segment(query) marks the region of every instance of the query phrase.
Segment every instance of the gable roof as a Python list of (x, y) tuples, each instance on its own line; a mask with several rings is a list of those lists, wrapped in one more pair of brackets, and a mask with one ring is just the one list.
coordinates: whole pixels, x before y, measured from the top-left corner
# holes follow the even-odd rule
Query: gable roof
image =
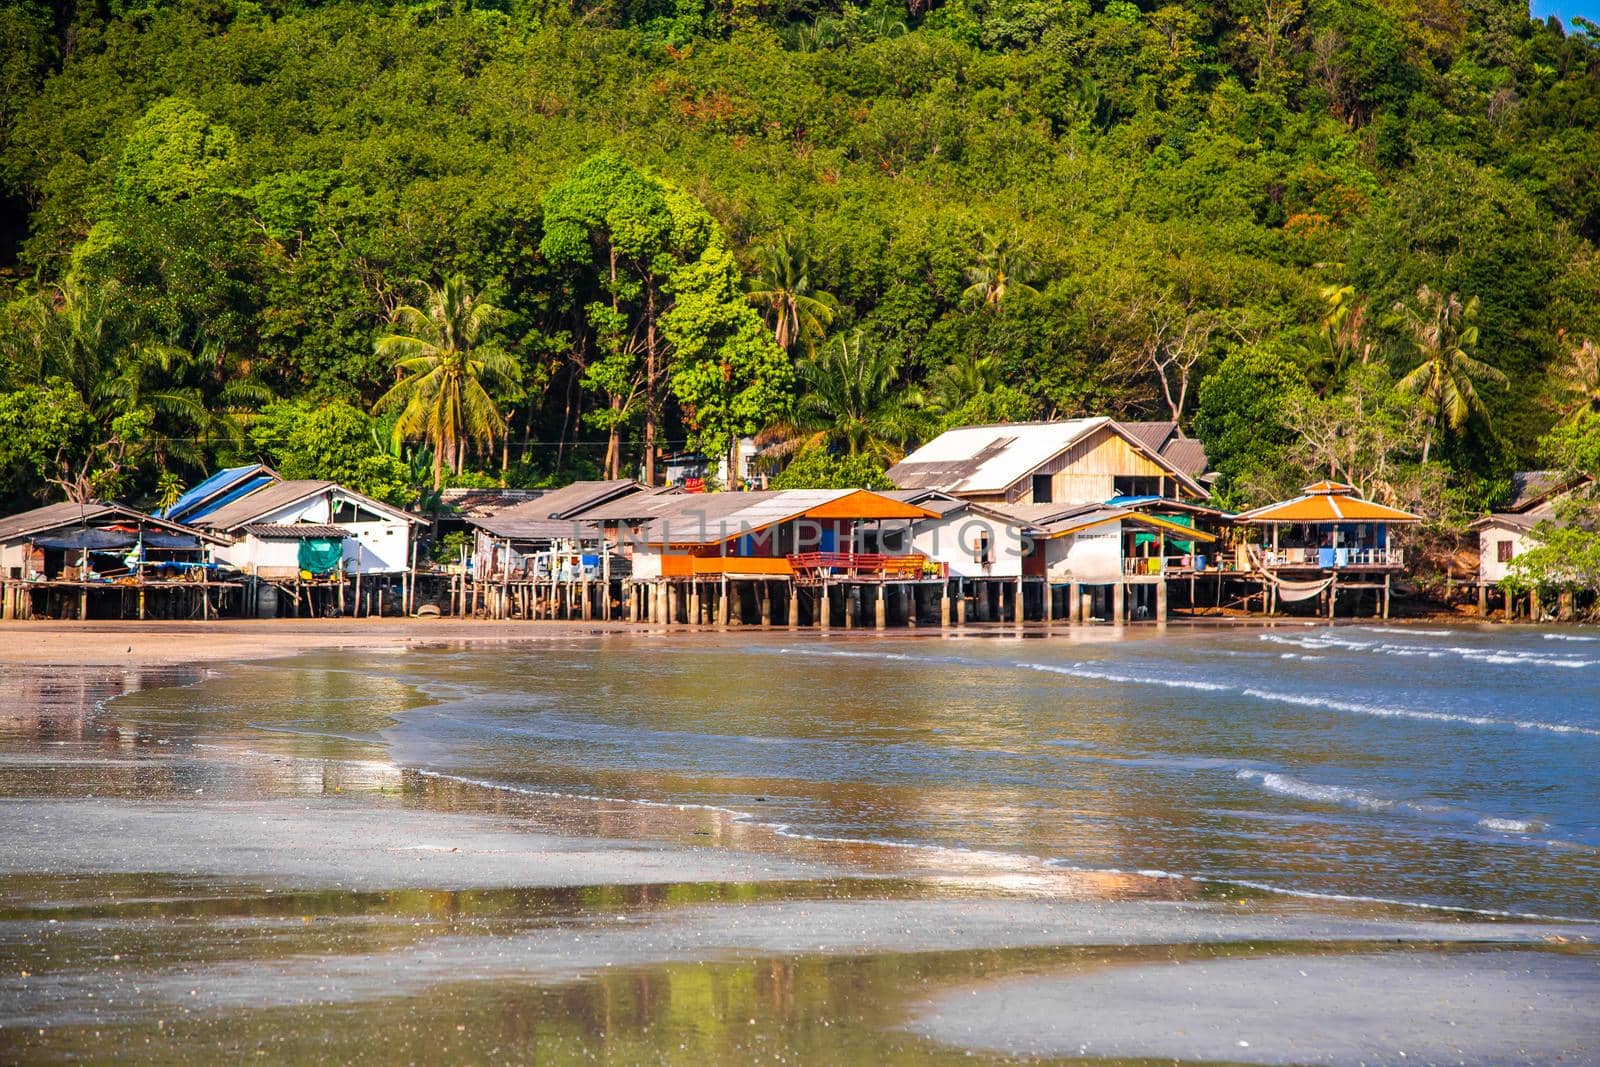
[(1592, 480), (1588, 475), (1573, 475), (1557, 470), (1515, 471), (1512, 476), (1512, 497), (1502, 510), (1509, 513), (1524, 512), (1537, 507), (1554, 497), (1585, 484)]
[(310, 499), (325, 492), (332, 492), (338, 496), (350, 500), (392, 519), (414, 524), (424, 524), (424, 520), (330, 481), (320, 480), (291, 480), (269, 484), (208, 512), (195, 521), (198, 526), (218, 530), (236, 530), (261, 520), (270, 513)]
[(33, 535), (73, 526), (94, 524), (101, 525), (118, 520), (144, 524), (178, 533), (197, 536), (214, 543), (226, 543), (227, 539), (120, 504), (94, 501), (83, 503), (62, 502), (41, 507), (0, 519), (0, 541), (15, 541), (25, 539)]
[(639, 525), (635, 535), (647, 544), (714, 545), (756, 532), (778, 523), (808, 517), (864, 520), (933, 517), (934, 512), (876, 492), (857, 489), (812, 489), (714, 493), (710, 494), (642, 493), (582, 514), (584, 521), (622, 521)]
[(948, 429), (887, 470), (887, 477), (900, 489), (938, 489), (947, 493), (1001, 493), (1095, 429), (1111, 422), (1102, 417), (1062, 421), (972, 426)]
[(1234, 518), (1238, 523), (1259, 524), (1288, 522), (1329, 523), (1352, 522), (1385, 522), (1403, 524), (1422, 522), (1421, 517), (1409, 512), (1368, 501), (1356, 495), (1352, 486), (1330, 481), (1321, 481), (1303, 488), (1301, 496), (1240, 513)]
[(1204, 445), (1198, 439), (1183, 437), (1179, 432), (1179, 424), (1173, 421), (1133, 422), (1119, 420), (1116, 425), (1128, 436), (1158, 455), (1173, 468), (1191, 478), (1197, 479), (1207, 471), (1209, 464)]
[(629, 478), (607, 481), (579, 481), (530, 500), (487, 514), (478, 515), (469, 520), (471, 524), (497, 537), (524, 540), (536, 540), (598, 536), (600, 525), (583, 517), (585, 512), (602, 504), (642, 492), (645, 487)]
[(1176, 437), (1176, 423), (1121, 423), (1104, 416), (1071, 420), (961, 427), (939, 435), (886, 471), (891, 481), (901, 489), (935, 489), (954, 494), (1000, 494), (1096, 431), (1106, 428), (1174, 477), (1198, 497), (1208, 495), (1196, 479), (1206, 466), (1205, 452), (1199, 442)]

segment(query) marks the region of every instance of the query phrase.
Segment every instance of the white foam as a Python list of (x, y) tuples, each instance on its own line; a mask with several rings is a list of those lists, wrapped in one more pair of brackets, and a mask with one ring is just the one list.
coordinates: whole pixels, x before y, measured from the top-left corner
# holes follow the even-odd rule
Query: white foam
[(1315, 802), (1337, 804), (1371, 810), (1391, 810), (1402, 802), (1381, 797), (1365, 790), (1310, 782), (1277, 772), (1267, 772), (1250, 769), (1242, 769), (1236, 772), (1237, 779), (1257, 782), (1267, 791)]
[(1532, 820), (1521, 820), (1493, 817), (1486, 817), (1478, 820), (1477, 825), (1485, 829), (1502, 832), (1522, 834), (1530, 833), (1541, 828), (1541, 824)]
[(1541, 636), (1546, 640), (1551, 640), (1573, 642), (1582, 642), (1587, 643), (1600, 642), (1600, 636), (1591, 636), (1568, 634), (1545, 633)]
[(1243, 690), (1244, 695), (1259, 699), (1316, 708), (1382, 717), (1397, 718), (1462, 725), (1496, 727), (1600, 737), (1600, 729), (1540, 721), (1499, 719), (1486, 716), (1463, 715), (1360, 703), (1248, 688)]
[(1210, 692), (1229, 691), (1234, 687), (1223, 684), (1187, 679), (1167, 679), (1144, 676), (1133, 676), (1089, 668), (1081, 664), (1060, 665), (1020, 662), (1014, 666), (1038, 671), (1057, 674), (1089, 680), (1099, 680), (1130, 684), (1140, 684)]

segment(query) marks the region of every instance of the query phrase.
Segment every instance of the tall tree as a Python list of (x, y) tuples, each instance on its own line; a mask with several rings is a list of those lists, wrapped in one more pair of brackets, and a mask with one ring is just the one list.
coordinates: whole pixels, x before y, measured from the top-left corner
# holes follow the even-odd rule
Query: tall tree
[(556, 265), (595, 267), (603, 300), (590, 302), (585, 309), (587, 324), (600, 341), (606, 356), (590, 363), (589, 380), (607, 391), (610, 408), (611, 464), (619, 463), (620, 428), (636, 398), (642, 408), (644, 481), (654, 484), (658, 433), (670, 350), (660, 327), (673, 302), (672, 275), (675, 268), (705, 252), (716, 228), (714, 220), (695, 199), (610, 151), (589, 158), (545, 194), (541, 252)]
[(434, 488), (442, 487), (444, 466), (457, 473), (464, 467), (466, 445), (470, 442), (488, 445), (507, 431), (505, 421), (489, 388), (498, 385), (514, 385), (519, 368), (513, 359), (485, 337), (485, 329), (500, 317), (499, 310), (473, 293), (462, 275), (456, 274), (439, 286), (428, 285), (424, 308), (401, 304), (391, 316), (391, 331), (378, 339), (374, 351), (391, 362), (399, 379), (376, 403), (375, 411), (398, 410), (394, 433), (398, 439), (425, 439), (434, 453)]
[(812, 281), (813, 264), (808, 250), (786, 230), (757, 251), (757, 274), (748, 281), (749, 301), (760, 310), (773, 330), (776, 343), (785, 351), (792, 353), (798, 343), (810, 356), (839, 311), (838, 301), (830, 294), (815, 288)]
[(815, 356), (799, 364), (798, 375), (802, 388), (797, 408), (796, 426), (822, 442), (854, 455), (893, 459), (920, 436), (927, 424), (921, 393), (902, 382), (900, 358), (888, 348), (870, 345), (859, 329), (838, 337)]
[(1002, 311), (1008, 297), (1037, 295), (1037, 291), (1031, 283), (1035, 280), (1036, 270), (1032, 262), (1026, 258), (1021, 248), (1007, 237), (998, 237), (986, 230), (981, 235), (975, 260), (965, 273), (968, 286), (963, 293), (964, 299), (978, 302), (986, 309)]
[(1417, 291), (1415, 305), (1399, 301), (1394, 308), (1407, 330), (1421, 363), (1398, 381), (1397, 391), (1421, 399), (1431, 427), (1422, 451), (1422, 463), (1427, 463), (1433, 436), (1440, 427), (1457, 432), (1472, 414), (1488, 417), (1475, 385), (1475, 378), (1505, 385), (1507, 378), (1499, 370), (1467, 353), (1478, 344), (1479, 328), (1472, 321), (1478, 313), (1479, 301), (1475, 296), (1464, 302), (1454, 292), (1447, 296), (1424, 285)]

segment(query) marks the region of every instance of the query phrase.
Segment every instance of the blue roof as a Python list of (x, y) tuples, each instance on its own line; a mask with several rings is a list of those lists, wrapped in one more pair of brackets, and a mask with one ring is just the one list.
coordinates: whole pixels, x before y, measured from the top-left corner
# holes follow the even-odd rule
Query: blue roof
[(160, 517), (172, 521), (191, 522), (228, 502), (246, 494), (276, 479), (276, 475), (262, 464), (257, 463), (221, 470), (185, 492), (170, 507), (159, 513)]

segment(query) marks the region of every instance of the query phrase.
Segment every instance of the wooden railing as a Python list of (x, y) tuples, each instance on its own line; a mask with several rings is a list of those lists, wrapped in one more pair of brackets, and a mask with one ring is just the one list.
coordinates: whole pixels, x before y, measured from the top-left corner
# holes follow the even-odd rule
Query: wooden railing
[[(1286, 548), (1275, 551), (1267, 550), (1263, 553), (1264, 564), (1269, 568), (1282, 567), (1317, 567), (1337, 569), (1351, 567), (1401, 567), (1404, 562), (1404, 550), (1396, 548), (1346, 548), (1334, 549), (1312, 548)], [(1330, 558), (1324, 553), (1332, 553)]]
[(924, 578), (948, 576), (947, 565), (931, 562), (922, 554), (895, 556), (876, 553), (830, 552), (795, 553), (787, 557), (797, 577), (809, 581), (819, 581), (824, 578), (913, 581)]

